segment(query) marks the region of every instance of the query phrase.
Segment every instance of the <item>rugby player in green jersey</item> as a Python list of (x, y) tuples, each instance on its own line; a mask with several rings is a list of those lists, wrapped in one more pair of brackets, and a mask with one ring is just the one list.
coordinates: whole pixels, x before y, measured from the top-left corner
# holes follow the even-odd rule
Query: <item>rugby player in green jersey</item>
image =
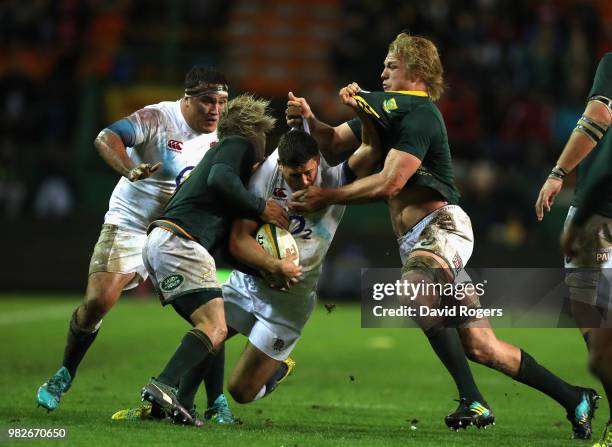
[[(177, 391), (178, 384), (202, 380), (200, 365), (206, 358), (221, 347), (227, 333), (221, 289), (217, 279), (215, 264), (211, 254), (215, 249), (226, 245), (232, 220), (240, 217), (253, 218), (287, 228), (288, 222), (286, 211), (273, 200), (266, 201), (249, 192), (246, 185), (256, 165), (264, 159), (266, 134), (273, 127), (275, 120), (268, 112), (269, 102), (249, 95), (241, 95), (228, 102), (219, 119), (218, 132), (220, 140), (193, 170), (190, 176), (177, 189), (160, 217), (150, 224), (142, 258), (163, 304), (171, 305), (175, 311), (193, 326), (184, 336), (178, 348), (160, 374), (142, 388), (142, 398), (172, 415), (178, 422), (200, 425), (193, 408), (183, 406)], [(290, 282), (298, 281), (301, 269), (288, 259), (281, 263), (279, 273)]]
[[(573, 312), (589, 350), (589, 365), (592, 372), (601, 380), (608, 399), (610, 414), (612, 418), (612, 328), (594, 328), (592, 316), (597, 298), (597, 287), (602, 278), (610, 282), (612, 243), (612, 135), (608, 130), (612, 122), (612, 53), (606, 53), (599, 63), (585, 109), (550, 175), (542, 187), (535, 206), (538, 220), (543, 220), (545, 210), (549, 211), (562, 186), (564, 177), (578, 166), (575, 195), (568, 214), (562, 239), (567, 271), (566, 282), (569, 288)], [(595, 447), (612, 447), (612, 430), (609, 419), (602, 437)], [(597, 317), (601, 322), (601, 313)], [(602, 272), (593, 271), (601, 268)]]
[[(381, 76), (384, 92), (363, 92), (355, 82), (342, 89), (339, 94), (346, 105), (358, 105), (377, 125), (384, 162), (380, 172), (340, 188), (324, 189), (313, 187), (295, 195), (290, 207), (298, 211), (311, 211), (333, 203), (359, 203), (378, 200), (387, 200), (394, 231), (398, 238), (403, 265), (402, 278), (408, 282), (438, 283), (461, 282), (464, 267), (472, 253), (473, 239), (470, 219), (457, 204), (459, 195), (454, 183), (449, 144), (443, 118), (434, 103), (443, 91), (443, 71), (436, 46), (427, 39), (401, 33), (390, 45)], [(568, 384), (541, 366), (527, 352), (497, 339), (486, 318), (462, 321), (457, 328), (449, 327), (443, 317), (416, 318), (432, 347), (455, 381), (460, 395), (459, 408), (444, 419), (451, 430), (473, 424), (482, 427), (494, 422), (494, 416), (475, 383), (466, 360), (466, 354), (472, 360), (498, 370), (521, 382), (546, 393), (565, 408), (576, 437), (585, 438), (591, 435), (590, 421), (594, 410), (595, 392)], [(306, 120), (326, 159), (338, 159), (358, 145), (359, 123), (355, 119), (334, 128), (317, 120), (304, 98), (297, 98), (290, 92), (288, 106), (297, 109)], [(439, 307), (441, 298), (422, 294), (409, 305)], [(288, 125), (295, 125), (293, 116), (288, 113)], [(476, 307), (480, 304), (476, 300), (469, 304)]]

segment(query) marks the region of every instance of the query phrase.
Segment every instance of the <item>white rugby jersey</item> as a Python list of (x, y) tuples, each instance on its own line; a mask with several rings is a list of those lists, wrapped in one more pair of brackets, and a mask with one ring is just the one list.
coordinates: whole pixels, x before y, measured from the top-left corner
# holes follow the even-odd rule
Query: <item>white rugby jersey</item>
[(199, 133), (190, 128), (180, 111), (180, 99), (174, 102), (168, 101), (148, 106), (135, 112), (127, 117), (135, 128), (136, 141), (133, 147), (127, 147), (127, 153), (136, 165), (143, 163), (153, 164), (159, 161), (163, 163), (162, 167), (150, 177), (133, 182), (124, 177), (119, 180), (110, 198), (108, 211), (105, 216), (105, 223), (113, 224), (133, 230), (144, 232), (150, 222), (160, 215), (177, 186), (185, 179), (205, 154), (217, 141), (217, 131), (207, 134)]
[[(332, 205), (319, 211), (302, 215), (289, 212), (289, 230), (295, 239), (299, 249), (300, 264), (303, 268), (303, 276), (299, 283), (289, 288), (288, 292), (280, 292), (286, 294), (307, 295), (315, 289), (321, 270), (321, 265), (331, 243), (345, 210), (345, 205)], [(249, 190), (258, 196), (266, 200), (273, 199), (286, 210), (294, 192), (285, 181), (278, 165), (278, 152), (276, 149), (266, 160), (252, 176), (249, 183)], [(332, 167), (322, 158), (314, 185), (325, 188), (333, 188), (341, 186), (346, 183), (342, 170), (342, 164)], [(239, 271), (234, 274), (243, 275)]]

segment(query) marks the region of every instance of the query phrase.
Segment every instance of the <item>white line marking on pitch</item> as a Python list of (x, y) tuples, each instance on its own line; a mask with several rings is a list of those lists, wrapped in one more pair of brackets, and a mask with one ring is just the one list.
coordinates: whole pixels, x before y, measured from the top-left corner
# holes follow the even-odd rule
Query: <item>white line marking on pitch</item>
[(61, 304), (53, 306), (40, 307), (35, 309), (19, 310), (0, 313), (0, 326), (14, 324), (28, 323), (32, 322), (70, 317), (70, 312), (79, 304), (75, 303), (65, 304)]

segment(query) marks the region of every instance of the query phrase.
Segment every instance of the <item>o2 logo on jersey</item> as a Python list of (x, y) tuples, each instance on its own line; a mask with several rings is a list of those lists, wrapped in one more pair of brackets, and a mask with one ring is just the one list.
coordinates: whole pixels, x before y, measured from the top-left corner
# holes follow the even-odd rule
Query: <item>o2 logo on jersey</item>
[(177, 187), (188, 178), (191, 172), (195, 167), (196, 166), (188, 166), (184, 168), (183, 168), (176, 177), (175, 179), (176, 187)]
[[(299, 237), (305, 240), (311, 240), (312, 229), (306, 228), (306, 222), (304, 216), (294, 215), (290, 215), (289, 218), (289, 223), (290, 233), (295, 237)], [(291, 229), (293, 222), (297, 222), (295, 228)]]

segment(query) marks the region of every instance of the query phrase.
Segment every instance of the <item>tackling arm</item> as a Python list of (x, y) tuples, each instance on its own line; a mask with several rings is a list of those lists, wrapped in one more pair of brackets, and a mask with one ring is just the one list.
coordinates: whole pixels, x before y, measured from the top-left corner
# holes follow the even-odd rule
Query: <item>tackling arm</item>
[(392, 148), (386, 157), (383, 170), (375, 174), (370, 175), (338, 188), (324, 189), (312, 186), (307, 189), (295, 192), (289, 207), (298, 212), (310, 212), (318, 210), (331, 204), (340, 204), (363, 203), (395, 197), (402, 190), (408, 180), (416, 171), (421, 164), (420, 160), (413, 155)]
[(241, 262), (259, 270), (263, 270), (273, 274), (281, 274), (287, 283), (297, 283), (302, 273), (302, 267), (294, 265), (295, 256), (287, 257), (283, 259), (276, 259), (265, 251), (257, 242), (253, 236), (256, 232), (258, 227), (258, 223), (254, 221), (245, 219), (238, 219), (233, 222), (229, 242), (229, 248), (230, 254)]
[(287, 124), (291, 127), (298, 127), (302, 125), (302, 119), (305, 119), (308, 123), (310, 133), (317, 142), (319, 149), (326, 160), (332, 165), (338, 164), (346, 158), (346, 153), (353, 150), (358, 146), (359, 142), (350, 128), (348, 124), (344, 123), (334, 127), (322, 122), (316, 118), (305, 98), (297, 97), (289, 91), (286, 114)]

